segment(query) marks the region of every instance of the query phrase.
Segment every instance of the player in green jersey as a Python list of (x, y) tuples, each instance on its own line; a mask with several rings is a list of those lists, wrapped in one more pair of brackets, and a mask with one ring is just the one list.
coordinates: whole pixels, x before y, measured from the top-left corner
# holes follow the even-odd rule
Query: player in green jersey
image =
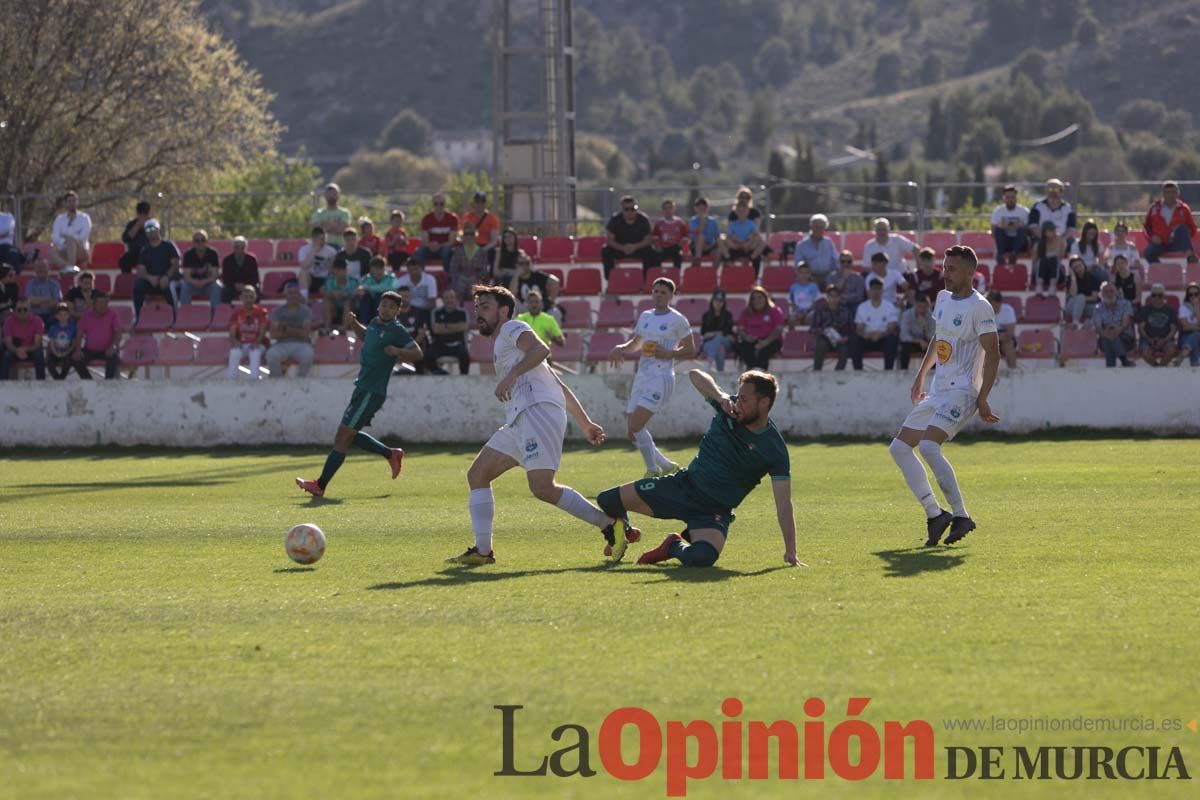
[(326, 487), (342, 464), (350, 444), (388, 459), (394, 479), (400, 474), (404, 450), (389, 447), (360, 429), (369, 425), (373, 417), (385, 402), (388, 382), (397, 361), (416, 363), (422, 359), (422, 351), (397, 318), (401, 299), (397, 293), (388, 291), (381, 296), (377, 314), (365, 327), (351, 311), (348, 316), (351, 326), (362, 340), (360, 367), (351, 400), (345, 411), (336, 433), (333, 448), (328, 455), (321, 476), (317, 480), (294, 479), (298, 487), (317, 497), (323, 496)]

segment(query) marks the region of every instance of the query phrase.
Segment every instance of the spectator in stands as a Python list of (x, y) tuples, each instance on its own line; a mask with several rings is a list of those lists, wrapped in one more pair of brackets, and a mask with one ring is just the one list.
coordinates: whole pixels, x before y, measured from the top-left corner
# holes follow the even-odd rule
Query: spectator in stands
[(242, 289), (247, 286), (252, 286), (257, 296), (261, 283), (258, 263), (255, 256), (247, 252), (247, 239), (243, 236), (236, 236), (232, 241), (233, 247), (232, 252), (223, 259), (221, 266), (222, 302), (231, 303), (237, 298), (241, 297)]
[(1064, 184), (1059, 179), (1050, 179), (1046, 185), (1046, 197), (1034, 204), (1029, 213), (1028, 229), (1033, 240), (1036, 241), (1043, 237), (1046, 222), (1053, 222), (1057, 237), (1068, 247), (1075, 237), (1076, 231), (1076, 216), (1071, 204), (1063, 200)]
[(814, 338), (814, 371), (821, 371), (827, 354), (832, 350), (836, 351), (838, 356), (835, 370), (844, 370), (849, 357), (849, 345), (854, 332), (854, 318), (857, 305), (845, 303), (842, 290), (834, 284), (829, 286), (825, 297), (820, 299), (815, 303), (810, 316), (810, 329)]
[(270, 333), (272, 344), (266, 354), (272, 379), (285, 377), (284, 362), (290, 360), (297, 361), (299, 377), (307, 377), (313, 364), (314, 350), (310, 340), (312, 317), (311, 309), (304, 303), (298, 281), (290, 280), (284, 284), (285, 305), (277, 307), (270, 314)]
[(20, 288), (17, 281), (16, 268), (10, 264), (0, 263), (0, 324), (10, 314), (14, 311), (20, 295)]
[(227, 378), (234, 381), (239, 375), (239, 366), (243, 359), (248, 360), (250, 380), (258, 380), (261, 376), (260, 367), (270, 322), (267, 309), (257, 303), (257, 291), (253, 285), (247, 284), (240, 291), (241, 304), (231, 314), (229, 332), (231, 343), (227, 373)]
[(147, 236), (147, 243), (140, 252), (132, 294), (135, 310), (135, 317), (139, 315), (147, 294), (160, 295), (173, 306), (175, 301), (169, 287), (180, 267), (180, 255), (174, 243), (162, 238), (161, 229), (157, 220), (152, 219), (145, 222), (144, 229)]
[[(462, 240), (455, 245), (447, 271), (450, 281), (450, 288), (457, 294), (460, 301), (465, 302), (471, 297), (473, 285), (484, 284), (491, 268), (491, 259), (495, 254), (496, 250), (488, 250), (479, 243), (477, 233), (471, 220), (464, 221)], [(494, 215), (489, 214), (489, 218), (494, 219)]]
[(221, 301), (221, 288), (219, 283), (220, 265), (216, 251), (208, 247), (208, 236), (205, 230), (196, 230), (192, 237), (193, 248), (183, 255), (179, 283), (179, 302), (185, 305), (190, 304), (194, 297), (207, 297), (213, 314)]
[(89, 271), (84, 271), (77, 276), (77, 284), (70, 289), (64, 297), (64, 301), (67, 305), (71, 318), (77, 320), (92, 306), (94, 291), (94, 274)]
[(761, 211), (753, 206), (753, 195), (749, 187), (743, 185), (739, 187), (735, 194), (735, 201), (730, 211), (727, 216), (727, 222), (732, 222), (739, 219), (738, 209), (741, 208), (747, 209), (746, 213), (746, 217), (755, 222), (760, 231), (763, 223)]
[(325, 230), (319, 226), (314, 226), (310, 232), (310, 241), (301, 246), (297, 254), (300, 271), (298, 284), (300, 288), (302, 298), (307, 299), (312, 294), (320, 294), (339, 251), (328, 243)]
[(890, 264), (888, 255), (880, 250), (871, 255), (870, 267), (871, 271), (864, 276), (867, 286), (873, 280), (880, 282), (883, 287), (883, 301), (894, 306), (900, 306), (904, 299), (909, 284), (902, 273)]
[[(77, 321), (77, 334), (75, 350), (73, 356), (73, 366), (81, 379), (90, 380), (92, 376), (86, 365), (92, 361), (103, 360), (105, 365), (105, 378), (109, 380), (116, 379), (119, 374), (119, 350), (122, 336), (121, 325), (116, 313), (109, 307), (108, 295), (101, 291), (94, 291), (92, 307)], [(144, 248), (140, 257), (146, 256)]]
[(730, 213), (734, 218), (727, 223), (726, 236), (722, 241), (722, 260), (726, 262), (749, 259), (754, 267), (756, 277), (761, 271), (761, 261), (766, 248), (766, 241), (761, 234), (757, 220), (750, 218), (749, 212), (754, 210), (739, 197), (739, 201)]
[(476, 244), (483, 251), (485, 259), (490, 267), (494, 263), (501, 236), (501, 230), (499, 218), (496, 214), (487, 209), (487, 194), (481, 191), (476, 191), (473, 196), (470, 208), (462, 215), (461, 222), (465, 239), (467, 225), (471, 224)]
[(1130, 262), (1124, 254), (1116, 254), (1111, 263), (1112, 270), (1111, 281), (1122, 297), (1130, 303), (1133, 308), (1139, 307), (1142, 290), (1142, 284), (1140, 274), (1131, 269)]
[(854, 258), (850, 250), (844, 250), (840, 253), (837, 268), (826, 276), (826, 289), (830, 286), (838, 285), (842, 303), (850, 305), (852, 313), (858, 304), (866, 300), (867, 293), (864, 276), (853, 268)]
[(711, 257), (715, 262), (719, 260), (721, 252), (721, 235), (719, 223), (715, 217), (709, 216), (709, 203), (706, 197), (700, 197), (693, 204), (694, 215), (690, 218), (688, 223), (693, 265), (700, 265), (705, 257)]
[(411, 290), (410, 299), (411, 307), (424, 315), (426, 327), (429, 322), (429, 316), (436, 304), (439, 293), (437, 281), (433, 275), (425, 272), (423, 263), (418, 259), (409, 261), (406, 274), (398, 277), (396, 284), (397, 289), (407, 287)]
[(1093, 219), (1087, 219), (1080, 232), (1079, 240), (1073, 244), (1070, 250), (1070, 256), (1082, 258), (1088, 272), (1092, 277), (1096, 286), (1108, 280), (1109, 276), (1104, 262), (1099, 239), (1099, 231), (1098, 227)]
[[(466, 312), (460, 305), (458, 296), (454, 290), (448, 288), (442, 295), (443, 305), (433, 311), (431, 326), (430, 344), (426, 352), (426, 365), (432, 374), (447, 374), (439, 365), (440, 359), (451, 358), (457, 359), (460, 374), (465, 375), (469, 373), (470, 359), (467, 342), (468, 319)], [(543, 313), (540, 317), (553, 320)], [(537, 327), (531, 324), (540, 337)], [(486, 256), (481, 246), (480, 251)], [(559, 339), (561, 344), (561, 333)]]
[(939, 292), (945, 289), (945, 285), (941, 269), (937, 268), (934, 261), (936, 253), (931, 247), (925, 247), (919, 251), (917, 259), (917, 270), (909, 276), (917, 296), (924, 296), (928, 301), (931, 308), (934, 306)]
[(334, 263), (341, 261), (347, 265), (347, 275), (352, 278), (361, 278), (366, 275), (373, 256), (370, 250), (360, 244), (357, 230), (351, 227), (346, 229), (342, 234), (343, 244), (342, 250), (334, 257)]
[(655, 265), (656, 254), (653, 247), (654, 241), (651, 223), (646, 215), (640, 211), (633, 196), (627, 195), (620, 199), (621, 210), (613, 215), (606, 224), (607, 243), (601, 251), (605, 280), (620, 259), (641, 259), (644, 271)]
[(409, 256), (407, 249), (408, 245), (408, 238), (404, 226), (405, 217), (403, 211), (394, 208), (390, 215), (390, 228), (385, 232), (384, 241), (385, 257), (390, 268), (394, 270), (399, 270), (408, 262)]
[(717, 372), (723, 372), (727, 354), (732, 350), (735, 342), (735, 327), (732, 315), (726, 306), (726, 293), (720, 289), (713, 291), (708, 309), (703, 313), (700, 327), (701, 341), (700, 353), (704, 359), (713, 361)]
[(1162, 185), (1162, 196), (1151, 205), (1146, 215), (1143, 226), (1148, 242), (1142, 253), (1148, 263), (1157, 263), (1165, 252), (1169, 251), (1187, 253), (1193, 253), (1192, 238), (1197, 236), (1198, 231), (1189, 206), (1179, 198), (1178, 185), (1173, 181), (1165, 181)]
[(48, 265), (43, 261), (39, 261), (34, 264), (35, 276), (25, 284), (24, 297), (29, 303), (32, 313), (40, 318), (45, 327), (53, 320), (55, 307), (63, 300), (60, 282), (55, 278), (51, 278), (48, 273)]
[(1114, 263), (1117, 256), (1124, 256), (1129, 267), (1135, 271), (1140, 271), (1141, 266), (1140, 255), (1135, 246), (1127, 240), (1128, 232), (1128, 227), (1124, 222), (1119, 222), (1114, 225), (1112, 233), (1113, 238), (1105, 252), (1104, 259), (1104, 265), (1110, 272), (1110, 279), (1115, 272)]
[[(355, 312), (359, 320), (366, 326), (376, 316), (380, 299), (385, 292), (397, 290), (401, 284), (394, 275), (386, 272), (386, 264), (381, 257), (372, 257), (369, 262), (368, 274), (359, 281), (357, 289), (357, 300)], [(436, 283), (431, 276), (423, 274), (421, 265), (416, 261), (409, 261), (409, 269), (420, 273), (416, 283), (421, 286), (423, 296), (436, 298)], [(403, 284), (410, 289), (409, 297), (411, 302), (413, 281)], [(424, 283), (424, 278), (429, 278), (433, 283), (432, 287)]]
[(811, 270), (807, 264), (802, 262), (796, 266), (795, 280), (789, 289), (788, 297), (790, 308), (790, 325), (808, 325), (808, 315), (813, 305), (820, 296), (820, 289), (812, 279)]
[(118, 264), (122, 273), (131, 273), (136, 266), (141, 249), (148, 243), (148, 238), (144, 229), (146, 224), (151, 218), (151, 204), (146, 201), (139, 201), (135, 209), (135, 217), (127, 223), (121, 235), (122, 241), (126, 249), (120, 258)]
[(70, 373), (77, 332), (77, 325), (71, 314), (71, 307), (64, 302), (55, 307), (54, 321), (46, 330), (45, 336), (46, 350), (45, 357), (47, 370), (55, 380), (63, 380)]
[(1099, 284), (1095, 282), (1085, 263), (1080, 256), (1072, 256), (1069, 263), (1067, 291), (1066, 312), (1076, 327), (1081, 327), (1084, 319), (1099, 301)]
[(901, 312), (899, 326), (899, 369), (907, 371), (910, 359), (915, 355), (918, 361), (924, 356), (934, 335), (935, 325), (930, 311), (931, 305), (926, 295), (918, 294), (915, 298), (913, 305)]
[(738, 356), (747, 369), (758, 369), (769, 371), (769, 359), (781, 349), (783, 331), (787, 320), (783, 310), (774, 304), (766, 290), (760, 286), (755, 286), (750, 293), (748, 303), (737, 323), (739, 341), (736, 348)]
[(675, 215), (676, 207), (674, 200), (666, 198), (661, 205), (663, 216), (654, 222), (652, 230), (654, 238), (654, 247), (656, 252), (655, 265), (660, 266), (669, 259), (675, 269), (682, 269), (682, 245), (689, 237), (689, 227), (688, 222)]
[(814, 279), (823, 290), (826, 288), (828, 275), (838, 267), (839, 255), (832, 241), (824, 236), (828, 223), (828, 218), (823, 214), (815, 214), (810, 217), (810, 234), (798, 243), (795, 250), (795, 264), (804, 261), (810, 266)]
[(370, 252), (372, 256), (383, 256), (386, 258), (383, 248), (383, 239), (376, 234), (373, 222), (369, 217), (364, 216), (359, 219), (359, 228), (360, 232), (358, 244)]
[[(334, 329), (342, 330), (347, 327), (346, 314), (361, 300), (360, 289), (361, 283), (359, 279), (349, 277), (346, 263), (335, 260), (332, 271), (323, 287), (323, 317), (322, 334)], [(371, 257), (373, 262), (379, 257)]]
[(994, 312), (1001, 353), (1009, 369), (1015, 369), (1017, 365), (1017, 344), (1016, 331), (1017, 319), (1015, 310), (1011, 305), (1004, 303), (1002, 293), (996, 290), (991, 290), (986, 296)]
[(510, 227), (504, 229), (493, 268), (493, 281), (495, 285), (508, 286), (517, 272), (519, 259), (528, 258), (519, 246), (519, 241), (516, 231)]
[(544, 312), (542, 294), (535, 289), (529, 291), (525, 299), (526, 311), (518, 315), (517, 319), (524, 322), (530, 326), (538, 337), (547, 345), (563, 345), (566, 340), (555, 318), (551, 315)]
[(311, 226), (321, 228), (326, 236), (326, 241), (336, 249), (336, 243), (341, 241), (340, 237), (346, 228), (350, 227), (351, 221), (350, 211), (339, 207), (340, 190), (337, 184), (332, 182), (327, 184), (324, 191), (325, 207), (314, 212), (311, 219)]
[(1178, 329), (1176, 312), (1166, 301), (1164, 285), (1156, 282), (1151, 288), (1150, 299), (1140, 311), (1138, 317), (1142, 358), (1152, 366), (1166, 366), (1177, 356), (1176, 336)]
[(4, 199), (0, 204), (0, 265), (8, 265), (18, 270), (24, 260), (17, 242), (16, 222), (14, 216), (11, 212), (10, 201)]
[(446, 210), (446, 202), (444, 193), (438, 192), (432, 196), (433, 210), (426, 214), (421, 220), (422, 244), (414, 254), (414, 259), (421, 262), (423, 266), (427, 264), (430, 258), (437, 258), (443, 267), (447, 267), (452, 254), (452, 245), (459, 226), (458, 216)]
[[(429, 319), (424, 313), (412, 307), (411, 302), (412, 289), (407, 285), (396, 288), (396, 292), (400, 296), (399, 309), (396, 317), (423, 350), (429, 349), (428, 338), (428, 329)], [(401, 363), (394, 369), (393, 374), (426, 374), (426, 369), (424, 361), (409, 365)]]
[(1041, 234), (1037, 240), (1035, 255), (1036, 268), (1033, 277), (1034, 286), (1038, 288), (1038, 295), (1043, 296), (1055, 294), (1059, 285), (1066, 279), (1064, 261), (1067, 250), (1066, 243), (1060, 235), (1054, 222), (1048, 221), (1042, 224)]
[(884, 300), (884, 281), (873, 275), (867, 278), (868, 299), (859, 305), (855, 313), (855, 333), (851, 338), (849, 350), (855, 371), (863, 369), (863, 355), (867, 352), (882, 352), (884, 356), (884, 370), (893, 370), (899, 342), (898, 335), (899, 314), (895, 305)]
[(1179, 344), (1180, 352), (1175, 361), (1175, 365), (1180, 365), (1186, 357), (1193, 368), (1200, 366), (1200, 284), (1193, 282), (1187, 285), (1184, 300), (1180, 306), (1178, 317), (1180, 336)]
[(995, 242), (997, 262), (1015, 263), (1017, 257), (1028, 250), (1030, 209), (1017, 203), (1017, 187), (1007, 184), (1003, 189), (1003, 203), (994, 209), (991, 218), (992, 233)]
[(11, 367), (20, 362), (32, 362), (35, 368), (35, 373), (38, 380), (45, 380), (45, 362), (43, 348), (43, 338), (45, 326), (40, 316), (32, 313), (29, 299), (25, 298), (18, 301), (14, 313), (8, 316), (0, 329), (3, 339), (3, 352), (0, 356), (0, 380), (9, 380)]
[(1134, 312), (1131, 304), (1118, 294), (1116, 287), (1110, 283), (1104, 283), (1100, 290), (1101, 301), (1093, 313), (1092, 322), (1097, 331), (1100, 350), (1104, 354), (1107, 368), (1115, 367), (1118, 359), (1124, 367), (1132, 367), (1135, 363), (1128, 358), (1128, 354), (1136, 349), (1133, 337)]
[(530, 261), (527, 257), (522, 257), (518, 262), (518, 270), (514, 275), (508, 287), (518, 301), (524, 303), (530, 291), (535, 290), (539, 291), (545, 299), (549, 293), (551, 283), (557, 283), (557, 279), (553, 276), (539, 270), (534, 270)]
[(864, 245), (862, 263), (870, 264), (874, 255), (881, 252), (888, 256), (887, 262), (891, 268), (902, 275), (908, 271), (905, 258), (917, 255), (919, 251), (918, 246), (910, 240), (901, 235), (891, 233), (890, 221), (886, 218), (881, 217), (874, 220), (875, 237)]
[(52, 224), (51, 235), (52, 248), (47, 258), (60, 267), (87, 264), (91, 247), (89, 240), (92, 223), (89, 215), (78, 210), (78, 195), (74, 190), (66, 192), (63, 198), (64, 211), (56, 217)]

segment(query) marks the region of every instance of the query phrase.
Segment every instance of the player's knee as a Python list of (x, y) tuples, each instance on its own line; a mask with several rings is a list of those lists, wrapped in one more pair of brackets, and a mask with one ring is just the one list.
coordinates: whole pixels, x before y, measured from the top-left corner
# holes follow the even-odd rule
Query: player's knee
[(895, 461), (899, 462), (904, 457), (906, 453), (911, 453), (913, 447), (898, 438), (894, 438), (889, 447), (889, 451)]
[(468, 470), (467, 475), (468, 484), (471, 489), (486, 488), (490, 482), (483, 466), (477, 461), (472, 463)]
[(918, 446), (921, 453), (926, 459), (933, 457), (940, 457), (941, 453), (941, 448), (940, 443), (929, 439), (923, 439)]
[(602, 491), (597, 497), (597, 504), (606, 515), (614, 519), (622, 519), (625, 515), (625, 509), (621, 500), (619, 486)]
[(540, 479), (530, 478), (528, 482), (531, 492), (535, 498), (551, 505), (556, 504), (561, 494), (561, 489), (554, 483), (553, 479), (544, 480)]

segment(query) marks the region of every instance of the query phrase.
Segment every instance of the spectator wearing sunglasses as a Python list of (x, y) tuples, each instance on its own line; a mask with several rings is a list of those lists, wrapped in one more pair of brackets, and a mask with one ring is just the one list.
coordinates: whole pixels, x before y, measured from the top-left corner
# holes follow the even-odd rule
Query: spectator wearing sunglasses
[(1186, 357), (1192, 367), (1200, 367), (1200, 285), (1194, 282), (1187, 285), (1184, 301), (1179, 308), (1178, 321), (1180, 333), (1180, 352), (1175, 361), (1176, 366), (1182, 364)]

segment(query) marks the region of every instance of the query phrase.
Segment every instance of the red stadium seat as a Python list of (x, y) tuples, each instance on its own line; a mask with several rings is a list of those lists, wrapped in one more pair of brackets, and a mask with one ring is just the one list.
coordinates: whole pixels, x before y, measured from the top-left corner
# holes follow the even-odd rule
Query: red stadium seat
[(1067, 328), (1063, 331), (1060, 355), (1063, 360), (1093, 358), (1097, 353), (1097, 334), (1094, 328)]
[(135, 335), (126, 340), (122, 347), (120, 355), (122, 366), (133, 367), (148, 366), (154, 364), (158, 353), (157, 341), (151, 336)]
[(753, 266), (737, 266), (728, 264), (722, 267), (719, 286), (723, 291), (736, 293), (747, 292), (756, 284), (756, 275)]
[(960, 234), (960, 244), (971, 247), (979, 258), (992, 258), (995, 254), (995, 243), (991, 233), (971, 232), (964, 232)]
[(680, 292), (686, 294), (703, 294), (710, 295), (717, 287), (718, 270), (712, 267), (700, 266), (692, 266), (683, 271), (680, 287)]
[(537, 236), (518, 236), (518, 248), (523, 251), (532, 260), (536, 262), (541, 260), (540, 256), (539, 247), (540, 242)]
[(26, 296), (26, 287), (36, 276), (33, 272), (28, 271), (16, 276), (19, 296), (23, 298)]
[(637, 301), (635, 311), (635, 320), (640, 318), (641, 314), (646, 311), (654, 308), (654, 302), (653, 298), (644, 298)]
[(216, 331), (226, 331), (230, 326), (230, 321), (232, 313), (232, 307), (228, 304), (221, 304), (216, 308), (209, 326), (209, 330)]
[(1007, 296), (1003, 298), (1003, 303), (1013, 308), (1017, 322), (1020, 323), (1024, 321), (1024, 315), (1022, 301), (1020, 297)]
[(1184, 286), (1183, 273), (1180, 265), (1165, 263), (1152, 263), (1148, 265), (1146, 285), (1150, 286), (1156, 283), (1162, 283), (1165, 289), (1169, 291), (1181, 290)]
[(609, 275), (607, 290), (608, 294), (637, 294), (641, 292), (643, 284), (643, 270), (639, 267), (615, 267)]
[(477, 363), (485, 363), (490, 365), (493, 363), (494, 343), (492, 339), (479, 334), (473, 334), (468, 343), (469, 354), (472, 362)]
[(563, 328), (579, 330), (590, 329), (592, 325), (592, 311), (590, 303), (586, 300), (577, 300), (566, 299), (558, 301), (557, 306), (562, 312), (564, 316)]
[(125, 248), (122, 242), (98, 242), (92, 248), (90, 259), (92, 269), (116, 269), (119, 265), (119, 259), (125, 254)]
[(247, 253), (254, 256), (258, 263), (259, 267), (265, 267), (274, 265), (275, 261), (275, 244), (272, 240), (264, 239), (252, 239), (247, 241)]
[(216, 252), (219, 260), (220, 261), (233, 252), (233, 243), (231, 239), (221, 239), (219, 240), (210, 240), (207, 245)]
[(1149, 243), (1144, 230), (1136, 229), (1138, 230), (1130, 230), (1125, 240), (1134, 246), (1138, 253), (1141, 253)]
[(261, 296), (264, 298), (278, 298), (283, 296), (283, 284), (290, 280), (297, 279), (296, 273), (290, 271), (276, 271), (267, 273), (263, 276), (262, 283), (262, 291)]
[(560, 288), (564, 285), (565, 277), (565, 273), (564, 269), (547, 267), (539, 270), (549, 276), (555, 277), (558, 282)]
[(745, 297), (727, 297), (726, 307), (736, 323), (744, 311), (748, 304), (748, 299)]
[(1055, 357), (1055, 340), (1052, 332), (1047, 329), (1027, 329), (1020, 332), (1018, 336), (1018, 356), (1023, 359), (1051, 359)]
[(680, 275), (681, 271), (671, 267), (657, 267), (646, 270), (644, 285), (642, 289), (646, 294), (652, 291), (653, 283), (660, 278), (667, 278), (675, 284), (677, 292), (680, 281)]
[(795, 231), (772, 232), (768, 238), (768, 246), (773, 254), (777, 257), (781, 265), (786, 263), (784, 252), (786, 243), (797, 243), (803, 238), (803, 234)]
[(977, 267), (977, 271), (975, 281), (975, 286), (979, 291), (984, 292), (991, 287), (991, 271), (988, 265), (980, 262)]
[(601, 251), (606, 242), (606, 237), (602, 236), (585, 236), (577, 238), (576, 247), (575, 260), (579, 263), (600, 263), (601, 259)]
[(115, 278), (112, 288), (111, 295), (112, 299), (119, 300), (126, 300), (131, 299), (134, 276), (130, 273), (120, 273)]
[(814, 349), (812, 341), (812, 334), (806, 330), (790, 330), (785, 332), (780, 353), (782, 358), (801, 358), (811, 355)]
[(111, 295), (112, 282), (109, 274), (101, 272), (102, 273), (94, 273), (93, 289), (97, 291), (101, 291)]
[(1193, 263), (1186, 266), (1185, 282), (1189, 284), (1192, 283), (1196, 283), (1200, 284), (1200, 263)]
[(71, 274), (63, 274), (58, 276), (58, 281), (60, 285), (61, 292), (64, 297), (75, 285), (75, 276)]
[(180, 335), (168, 335), (163, 337), (159, 345), (156, 364), (163, 367), (191, 365), (195, 358), (195, 342), (190, 338)]
[(310, 240), (304, 239), (286, 239), (276, 242), (274, 250), (274, 264), (279, 265), (286, 266), (295, 265), (298, 261), (298, 251)]
[(794, 281), (794, 271), (791, 267), (775, 266), (764, 266), (761, 278), (761, 284), (767, 291), (772, 293), (787, 292)]
[(925, 234), (922, 238), (921, 245), (933, 248), (939, 257), (947, 249), (958, 244), (958, 234), (951, 231), (933, 231)]
[(39, 241), (27, 242), (20, 247), (21, 251), (27, 262), (38, 261), (48, 261), (48, 254), (52, 251), (52, 246), (49, 242)]
[(583, 337), (578, 333), (564, 334), (564, 343), (560, 345), (553, 344), (550, 346), (551, 352), (551, 360), (557, 363), (567, 365), (577, 364), (583, 360)]
[(1029, 282), (1028, 268), (1025, 263), (1008, 264), (1001, 264), (995, 266), (992, 277), (991, 288), (1001, 291), (1025, 291)]
[(703, 314), (708, 310), (710, 299), (698, 297), (678, 298), (674, 304), (676, 309), (686, 317), (692, 326), (699, 326), (702, 321)]
[(630, 300), (604, 300), (601, 304), (598, 316), (595, 324), (595, 328), (628, 328), (634, 324), (634, 316), (635, 306)]
[(174, 313), (172, 307), (165, 303), (147, 303), (142, 308), (135, 326), (136, 330), (140, 333), (161, 332), (170, 329), (174, 321)]
[(602, 272), (599, 268), (587, 267), (576, 267), (567, 272), (567, 280), (563, 290), (563, 295), (576, 296), (599, 296), (602, 291)]
[(190, 331), (197, 332), (207, 330), (210, 325), (212, 310), (208, 303), (198, 304), (180, 305), (172, 328), (179, 331)]
[(207, 366), (220, 365), (227, 365), (231, 345), (229, 337), (205, 337), (200, 340), (197, 346), (194, 363)]
[(320, 364), (343, 364), (349, 362), (350, 354), (350, 346), (347, 338), (342, 336), (319, 336), (314, 343), (314, 362)]
[(842, 244), (840, 249), (845, 249), (850, 250), (854, 257), (856, 264), (862, 257), (863, 250), (867, 242), (874, 238), (873, 232), (846, 232), (841, 234)]
[(133, 309), (129, 306), (123, 305), (115, 305), (110, 303), (110, 307), (117, 316), (120, 331), (128, 331), (132, 328), (134, 317)]
[(1024, 322), (1035, 324), (1056, 324), (1061, 320), (1062, 306), (1057, 295), (1048, 297), (1032, 295), (1025, 301)]
[[(621, 333), (605, 332), (596, 332), (590, 339), (586, 360), (592, 363), (607, 361), (609, 354), (613, 347), (627, 340), (627, 336)], [(636, 351), (626, 355), (626, 361), (637, 359), (639, 353)]]
[(575, 241), (572, 237), (554, 236), (544, 238), (540, 241), (539, 248), (540, 260), (545, 263), (569, 263), (575, 261)]

